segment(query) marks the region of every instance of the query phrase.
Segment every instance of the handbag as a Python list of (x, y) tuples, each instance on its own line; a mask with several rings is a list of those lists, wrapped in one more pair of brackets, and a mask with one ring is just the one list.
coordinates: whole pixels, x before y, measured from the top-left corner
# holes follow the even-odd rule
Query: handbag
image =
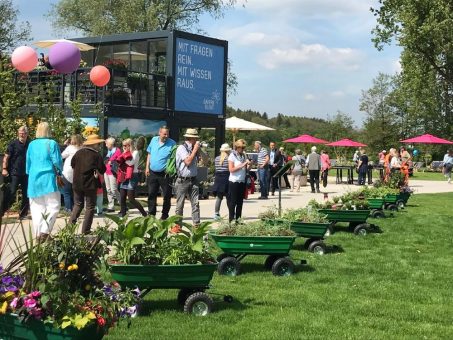
[(63, 189), (65, 185), (63, 178), (63, 176), (59, 174), (59, 173), (58, 169), (54, 166), (53, 165), (54, 172), (56, 176), (56, 182), (58, 189)]

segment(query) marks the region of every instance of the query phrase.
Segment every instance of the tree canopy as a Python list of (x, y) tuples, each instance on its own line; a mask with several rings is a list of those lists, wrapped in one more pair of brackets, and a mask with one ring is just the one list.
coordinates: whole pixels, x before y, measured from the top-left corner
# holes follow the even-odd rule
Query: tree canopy
[(18, 22), (18, 16), (19, 12), (17, 8), (13, 7), (12, 0), (0, 0), (0, 53), (6, 51), (10, 50), (21, 42), (26, 41), (30, 39), (30, 32), (31, 30), (29, 22)]
[(55, 28), (59, 30), (77, 30), (90, 35), (102, 35), (129, 32), (139, 32), (172, 29), (182, 29), (193, 31), (196, 27), (202, 14), (209, 14), (215, 17), (221, 16), (225, 9), (235, 4), (237, 0), (99, 0), (95, 1), (89, 0), (61, 0), (53, 5), (49, 17), (52, 21)]

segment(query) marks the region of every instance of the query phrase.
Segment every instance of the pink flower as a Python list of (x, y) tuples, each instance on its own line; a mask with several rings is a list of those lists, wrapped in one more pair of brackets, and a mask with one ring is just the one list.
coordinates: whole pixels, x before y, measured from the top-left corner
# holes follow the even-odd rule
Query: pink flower
[(20, 299), (16, 297), (11, 301), (10, 306), (11, 308), (15, 309), (17, 306), (19, 300)]
[(31, 293), (31, 297), (35, 298), (39, 298), (41, 295), (42, 294), (38, 291), (35, 291)]
[(41, 308), (34, 308), (30, 310), (30, 314), (36, 318), (37, 319), (41, 319), (43, 313)]
[(27, 308), (32, 308), (36, 307), (37, 301), (32, 298), (29, 298), (24, 301), (24, 306)]

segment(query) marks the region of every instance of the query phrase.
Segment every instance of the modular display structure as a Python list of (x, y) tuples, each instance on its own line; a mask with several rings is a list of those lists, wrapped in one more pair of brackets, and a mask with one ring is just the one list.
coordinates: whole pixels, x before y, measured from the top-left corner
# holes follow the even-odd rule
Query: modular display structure
[[(186, 128), (206, 128), (215, 129), (215, 150), (219, 149), (225, 138), (225, 123), (227, 68), (228, 42), (199, 35), (173, 30), (135, 33), (70, 39), (92, 45), (94, 49), (82, 52), (83, 65), (71, 75), (59, 75), (49, 70), (40, 70), (29, 73), (31, 87), (51, 77), (57, 94), (54, 99), (55, 104), (68, 108), (68, 102), (77, 98), (81, 98), (83, 109), (82, 116), (90, 122), (95, 116), (93, 107), (98, 108), (97, 112), (102, 111), (99, 127), (102, 135), (107, 136), (113, 135), (121, 138), (134, 137), (143, 135), (149, 138), (156, 135), (160, 126), (167, 125), (170, 129), (170, 137), (178, 141)], [(111, 72), (111, 81), (103, 88), (97, 88), (89, 80), (89, 70), (96, 65), (105, 65)], [(30, 93), (35, 94), (40, 90), (36, 88), (31, 88)]]

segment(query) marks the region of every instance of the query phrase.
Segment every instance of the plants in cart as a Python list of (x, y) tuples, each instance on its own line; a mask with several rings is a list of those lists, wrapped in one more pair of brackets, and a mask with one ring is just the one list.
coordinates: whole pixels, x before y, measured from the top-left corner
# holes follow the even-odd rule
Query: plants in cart
[(113, 254), (111, 258), (112, 262), (128, 264), (153, 265), (165, 265), (196, 264), (213, 263), (214, 259), (211, 254), (209, 246), (204, 240), (210, 228), (210, 222), (203, 222), (197, 228), (187, 223), (180, 223), (180, 216), (174, 216), (170, 217), (166, 220), (159, 220), (152, 216), (134, 218), (129, 221), (125, 218), (120, 218), (108, 215), (106, 216), (116, 223), (117, 227), (113, 232)]
[(237, 236), (293, 236), (297, 235), (290, 229), (290, 221), (282, 221), (282, 223), (270, 223), (265, 220), (259, 220), (261, 221), (247, 222), (239, 221), (239, 223), (233, 223), (231, 224), (225, 221), (221, 221), (219, 226), (217, 230), (216, 229), (216, 234), (220, 235)]

